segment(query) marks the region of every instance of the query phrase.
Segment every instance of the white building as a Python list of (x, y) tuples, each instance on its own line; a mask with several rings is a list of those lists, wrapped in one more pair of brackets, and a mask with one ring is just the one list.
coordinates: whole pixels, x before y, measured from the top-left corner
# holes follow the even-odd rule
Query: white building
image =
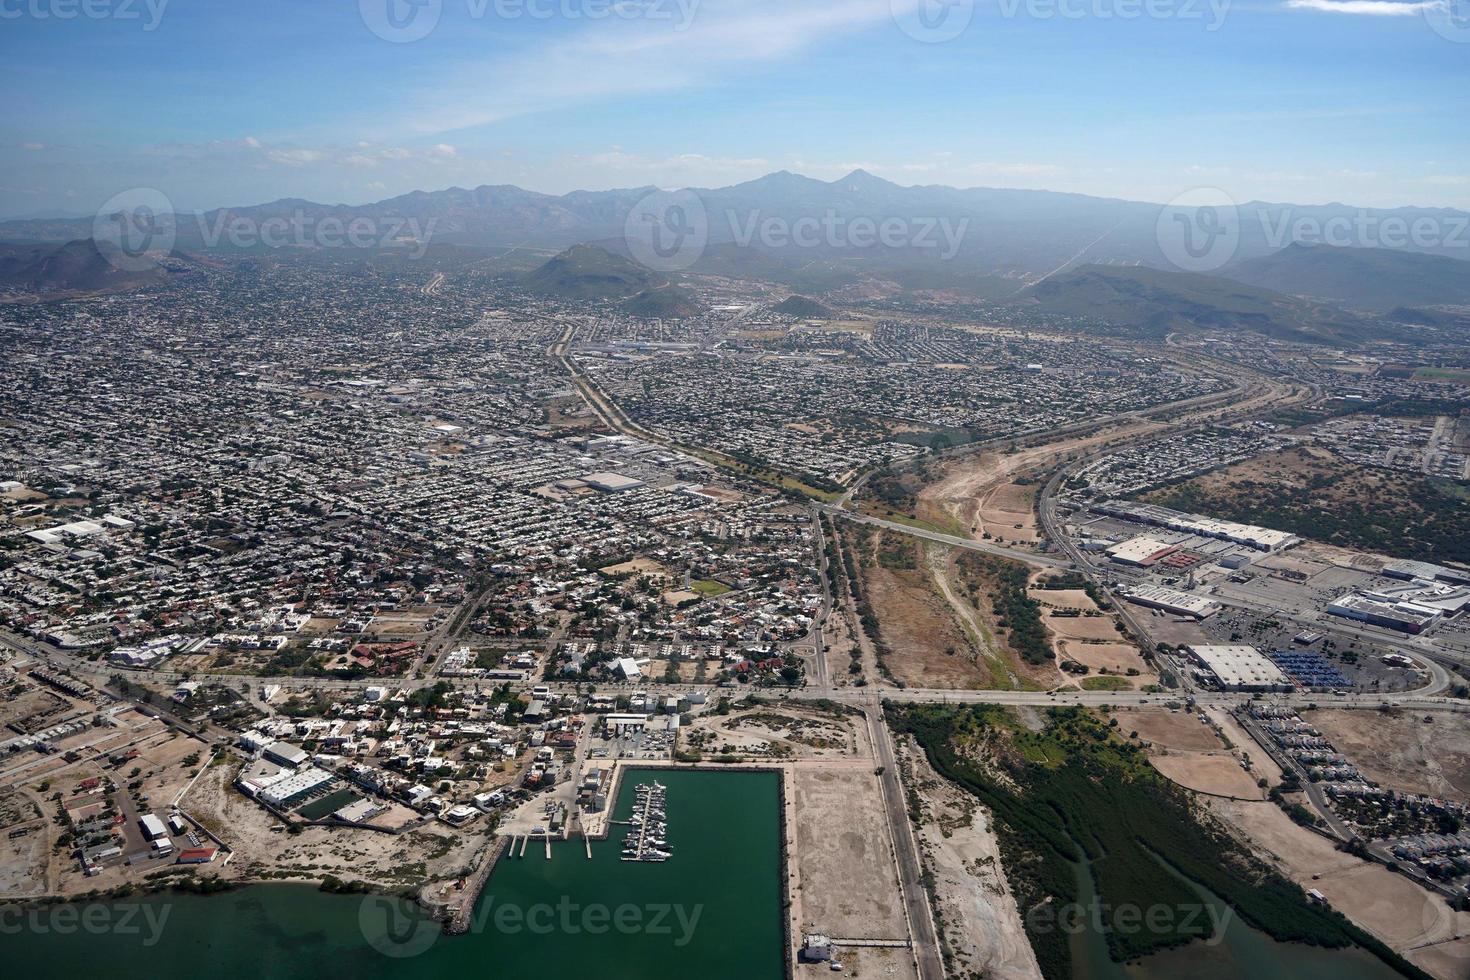
[(1198, 673), (1221, 690), (1244, 691), (1291, 690), (1293, 686), (1290, 680), (1275, 663), (1251, 646), (1245, 645), (1200, 645), (1187, 648)]

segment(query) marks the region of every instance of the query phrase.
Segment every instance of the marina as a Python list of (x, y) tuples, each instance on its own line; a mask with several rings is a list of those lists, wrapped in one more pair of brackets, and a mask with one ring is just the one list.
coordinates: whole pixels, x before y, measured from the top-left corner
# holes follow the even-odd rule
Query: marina
[[(409, 903), (385, 896), (332, 895), (309, 886), (276, 883), (252, 885), (211, 897), (173, 893), (132, 900), (153, 910), (151, 919), (135, 910), (131, 923), (158, 922), (161, 938), (144, 928), (106, 931), (81, 943), (54, 931), (30, 931), (6, 937), (7, 962), (16, 976), (74, 976), (96, 971), (88, 963), (101, 956), (116, 980), (195, 975), (206, 960), (216, 980), (365, 976), (394, 980), (418, 980), (492, 972), (507, 977), (598, 975), (599, 980), (662, 980), (689, 976), (692, 962), (707, 980), (779, 980), (784, 976), (779, 779), (767, 772), (658, 771), (658, 779), (679, 802), (679, 861), (623, 863), (616, 837), (552, 846), (559, 860), (499, 860), (458, 935), (437, 935), (440, 924)], [(652, 772), (630, 769), (612, 816), (623, 826), (641, 811), (635, 786), (653, 780)], [(611, 928), (614, 912), (637, 928)], [(122, 916), (127, 907), (96, 903)], [(531, 927), (545, 920), (553, 932)]]
[(635, 812), (625, 823), (630, 829), (625, 839), (621, 857), (623, 861), (663, 862), (673, 855), (667, 841), (666, 786), (656, 781), (649, 784), (639, 784), (635, 790)]

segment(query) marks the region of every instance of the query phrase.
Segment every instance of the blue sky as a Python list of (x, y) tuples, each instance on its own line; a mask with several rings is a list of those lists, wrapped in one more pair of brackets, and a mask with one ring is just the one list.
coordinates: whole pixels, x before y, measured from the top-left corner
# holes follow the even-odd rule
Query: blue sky
[(506, 182), (548, 192), (654, 184), (666, 187), (723, 185), (784, 168), (831, 180), (858, 166), (898, 182), (1041, 188), (1163, 202), (1197, 185), (1219, 187), (1237, 200), (1470, 207), (1470, 0), (972, 0), (765, 0), (413, 0), (233, 0), (0, 0), (0, 74), (8, 107), (0, 123), (0, 215), (92, 211), (111, 195), (138, 186), (160, 189), (181, 209), (257, 203), (282, 197), (357, 203), (415, 190)]

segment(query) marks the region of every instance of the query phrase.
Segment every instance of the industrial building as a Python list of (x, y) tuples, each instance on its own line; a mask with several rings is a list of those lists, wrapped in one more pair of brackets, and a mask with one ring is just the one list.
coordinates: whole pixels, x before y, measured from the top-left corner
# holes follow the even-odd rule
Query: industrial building
[(600, 491), (610, 493), (626, 491), (642, 487), (646, 485), (644, 481), (612, 472), (596, 472), (582, 477), (581, 481), (586, 485)]
[(1222, 607), (1219, 603), (1194, 594), (1157, 586), (1139, 586), (1133, 588), (1119, 591), (1120, 596), (1130, 602), (1147, 607), (1181, 615), (1187, 615), (1202, 620), (1218, 613)]
[(1256, 550), (1274, 553), (1300, 543), (1300, 538), (1287, 532), (1189, 514), (1156, 505), (1112, 500), (1091, 505), (1095, 512), (1132, 521), (1247, 546)]
[(1213, 686), (1225, 691), (1284, 691), (1293, 689), (1291, 681), (1276, 664), (1253, 647), (1245, 645), (1200, 645), (1187, 648), (1198, 675)]
[(1178, 550), (1176, 546), (1147, 535), (1140, 535), (1108, 548), (1107, 553), (1112, 560), (1120, 564), (1145, 568), (1152, 566), (1160, 560)]
[(167, 831), (165, 826), (159, 818), (152, 814), (145, 814), (137, 821), (146, 839), (151, 842), (167, 839)]
[(1385, 566), (1381, 572), (1385, 576), (1409, 581), (1418, 580), (1429, 582), (1442, 582), (1455, 585), (1470, 585), (1470, 570), (1451, 568), (1431, 563), (1407, 560), (1393, 562)]

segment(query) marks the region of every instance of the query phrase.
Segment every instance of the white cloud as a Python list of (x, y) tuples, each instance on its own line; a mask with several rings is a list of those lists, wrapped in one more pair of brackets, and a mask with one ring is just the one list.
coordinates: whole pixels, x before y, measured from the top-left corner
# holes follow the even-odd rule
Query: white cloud
[(456, 148), (449, 144), (442, 143), (434, 145), (432, 152), (436, 156), (446, 158), (451, 158), (457, 156)]
[(320, 161), (326, 156), (322, 151), (312, 149), (294, 148), (292, 149), (272, 149), (267, 152), (267, 158), (273, 162), (279, 163), (290, 166), (299, 166)]
[(1424, 11), (1442, 6), (1444, 0), (1287, 0), (1286, 6), (1296, 9), (1369, 16), (1415, 16)]
[(21, 149), (34, 152), (44, 150), (46, 145), (38, 142), (25, 142), (20, 144)]
[(428, 81), (407, 103), (416, 109), (396, 124), (424, 133), (451, 132), (534, 112), (576, 106), (608, 99), (679, 90), (720, 80), (721, 73), (749, 64), (792, 56), (831, 37), (891, 22), (895, 9), (904, 10), (919, 0), (703, 0), (689, 21), (646, 19), (604, 22), (569, 39), (550, 42), (508, 59), (500, 52)]

